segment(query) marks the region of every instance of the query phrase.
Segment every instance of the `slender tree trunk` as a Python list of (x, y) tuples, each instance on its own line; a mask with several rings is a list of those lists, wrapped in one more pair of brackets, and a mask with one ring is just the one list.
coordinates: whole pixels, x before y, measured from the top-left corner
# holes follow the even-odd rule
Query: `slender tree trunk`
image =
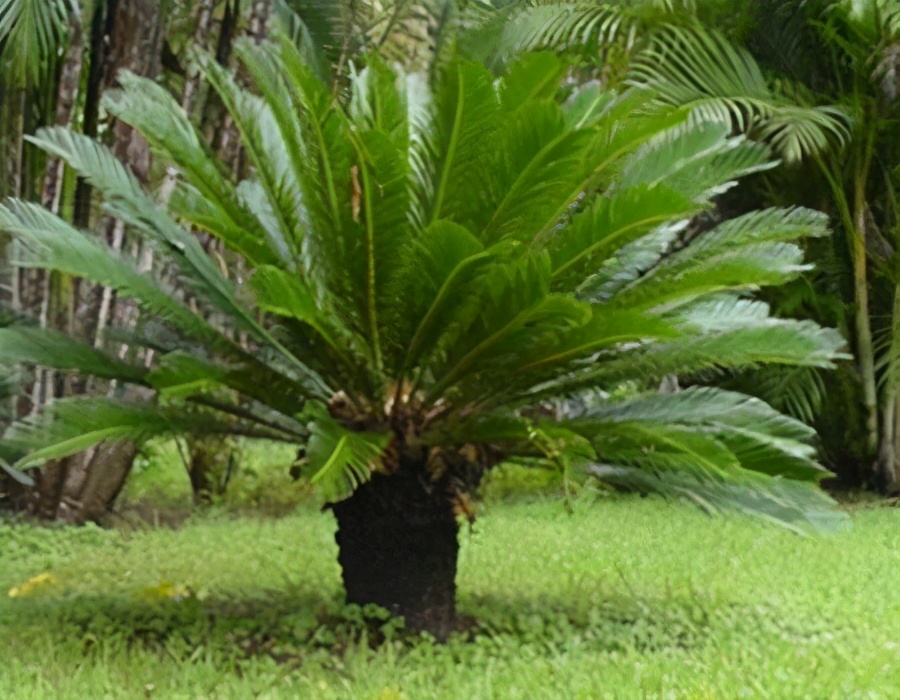
[(397, 473), (390, 476), (376, 475), (347, 499), (331, 505), (338, 524), (336, 537), (347, 602), (361, 605), (376, 604), (403, 618), (409, 629), (428, 632), (439, 640), (445, 640), (456, 624), (455, 599), (459, 528), (446, 487), (430, 481), (420, 463), (402, 463)]
[[(882, 487), (886, 493), (893, 494), (900, 491), (900, 471), (898, 461), (898, 450), (900, 446), (900, 404), (900, 376), (896, 375), (893, 366), (889, 366), (882, 398), (882, 420), (878, 460), (878, 470), (880, 474)], [(900, 357), (900, 288), (895, 287), (892, 309), (891, 324), (891, 344), (890, 355), (891, 359)]]
[(863, 138), (854, 174), (852, 196), (853, 208), (848, 233), (851, 240), (854, 286), (854, 315), (857, 361), (862, 385), (865, 416), (866, 449), (874, 464), (873, 471), (877, 472), (880, 425), (873, 338), (871, 326), (869, 292), (867, 246), (867, 207), (866, 188), (874, 147), (874, 131), (870, 128), (863, 132)]
[[(207, 36), (213, 9), (213, 0), (202, 0), (199, 6), (199, 11), (197, 25), (194, 37), (194, 42), (196, 46), (201, 47), (205, 46), (205, 37)], [(200, 79), (200, 74), (198, 70), (192, 75), (188, 75), (186, 78), (181, 104), (186, 113), (190, 118), (194, 95), (197, 90)]]
[(866, 447), (869, 454), (874, 455), (878, 449), (879, 437), (878, 402), (874, 363), (874, 350), (869, 309), (869, 295), (865, 241), (866, 235), (865, 208), (863, 203), (857, 212), (853, 244), (853, 256), (856, 342), (857, 348), (857, 358), (863, 389), (863, 396), (866, 419)]
[[(108, 43), (106, 38), (112, 31), (116, 0), (99, 0), (94, 10), (90, 32), (89, 63), (85, 95), (82, 133), (91, 138), (96, 138), (98, 134), (100, 100), (103, 87), (104, 69), (106, 63)], [(88, 228), (90, 224), (91, 202), (92, 188), (86, 180), (79, 179), (76, 186), (73, 220), (75, 227)]]
[[(238, 446), (232, 438), (189, 438), (186, 465), (192, 488), (194, 503), (198, 505), (209, 504), (213, 498), (224, 494), (240, 453)], [(238, 178), (243, 168), (243, 153), (235, 126), (215, 92), (207, 94), (212, 98), (204, 107), (200, 128), (213, 142), (213, 133), (217, 134), (215, 151)], [(240, 12), (240, 0), (229, 0), (226, 5), (216, 47), (216, 59), (222, 65), (227, 67)], [(264, 38), (271, 0), (258, 0), (252, 4), (248, 25), (248, 33), (258, 42)], [(206, 252), (213, 256), (226, 254), (219, 240), (202, 232), (197, 232), (198, 237)], [(186, 111), (190, 111), (191, 97), (197, 90), (189, 78), (181, 103)], [(202, 5), (195, 39), (201, 47), (205, 42), (204, 7)]]
[[(160, 72), (162, 37), (160, 0), (108, 0), (101, 6), (106, 13), (95, 15), (92, 24), (92, 60), (85, 106), (85, 131), (96, 137), (99, 100), (103, 85), (112, 85), (119, 70), (126, 68), (144, 76), (155, 77)], [(129, 474), (138, 449), (132, 442), (103, 443), (82, 453), (45, 465), (38, 480), (38, 512), (45, 517), (75, 523), (101, 520), (111, 507)], [(90, 288), (82, 283), (79, 314), (84, 320), (75, 331), (100, 346), (103, 329), (121, 316), (127, 316), (127, 308), (116, 306), (115, 294), (109, 289)], [(147, 184), (150, 170), (150, 151), (145, 140), (124, 123), (116, 122), (112, 129), (112, 150), (119, 159), (126, 163), (142, 183)], [(76, 197), (75, 223), (88, 224), (90, 215), (90, 188), (80, 183)], [(109, 242), (121, 249), (125, 242), (125, 232), (122, 223), (108, 218), (100, 224)]]
[(255, 0), (252, 7), (249, 24), (249, 33), (258, 44), (266, 38), (268, 20), (271, 7), (271, 0)]
[[(73, 118), (83, 65), (84, 46), (81, 14), (75, 10), (69, 17), (69, 43), (60, 68), (53, 124), (59, 127), (67, 127)], [(39, 318), (41, 326), (67, 329), (68, 315), (64, 307), (68, 307), (65, 291), (71, 291), (71, 282), (67, 277), (55, 272), (39, 270), (21, 270), (20, 280), (42, 289)], [(46, 163), (41, 199), (43, 206), (53, 213), (59, 213), (63, 188), (65, 168), (61, 159), (49, 157)], [(32, 393), (32, 412), (37, 412), (45, 403), (53, 398), (56, 373), (48, 368), (36, 367)]]
[(125, 442), (104, 443), (66, 459), (55, 461), (43, 467), (38, 476), (38, 513), (41, 517), (77, 524), (88, 522), (101, 522), (123, 486), (138, 450), (133, 442)]

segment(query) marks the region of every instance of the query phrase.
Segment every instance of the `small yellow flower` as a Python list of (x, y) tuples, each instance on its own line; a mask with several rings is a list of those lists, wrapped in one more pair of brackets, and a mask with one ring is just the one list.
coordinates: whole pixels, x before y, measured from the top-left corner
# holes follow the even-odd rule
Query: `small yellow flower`
[(407, 700), (406, 694), (395, 688), (391, 687), (387, 687), (375, 696), (375, 700)]
[(193, 591), (187, 586), (166, 581), (161, 581), (157, 586), (153, 586), (142, 589), (138, 597), (149, 602), (160, 602), (166, 600), (173, 600), (177, 601), (192, 597), (195, 597)]
[(51, 592), (59, 587), (60, 583), (56, 577), (49, 573), (43, 573), (33, 577), (19, 586), (11, 588), (8, 592), (9, 598), (26, 597), (31, 597), (45, 593)]

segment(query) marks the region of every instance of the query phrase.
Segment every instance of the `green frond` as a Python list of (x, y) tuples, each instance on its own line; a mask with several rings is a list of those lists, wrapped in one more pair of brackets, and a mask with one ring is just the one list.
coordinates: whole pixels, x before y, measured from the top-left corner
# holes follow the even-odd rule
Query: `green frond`
[(405, 373), (428, 356), (442, 338), (445, 342), (463, 332), (477, 311), (477, 290), (482, 288), (474, 282), (484, 272), (486, 267), (498, 260), (500, 250), (485, 250), (483, 245), (470, 231), (459, 225), (448, 221), (437, 221), (424, 229), (413, 248), (407, 267), (402, 273), (395, 314), (406, 321), (406, 330), (400, 334), (409, 338), (400, 366), (401, 372)]
[(491, 172), (492, 153), (485, 145), (494, 142), (498, 133), (500, 112), (492, 77), (484, 67), (470, 63), (453, 62), (442, 72), (430, 120), (424, 126), (425, 132), (413, 132), (414, 143), (420, 151), (414, 155), (418, 160), (429, 165), (421, 174), (423, 180), (417, 183), (416, 221), (421, 228), (440, 219), (450, 220), (475, 230), (478, 222), (485, 223), (482, 201), (485, 175)]
[(197, 237), (179, 226), (141, 187), (134, 175), (118, 161), (110, 151), (89, 138), (61, 128), (41, 129), (36, 137), (28, 137), (33, 143), (49, 153), (61, 158), (107, 196), (107, 208), (116, 216), (159, 245), (180, 270), (194, 289), (235, 323), (274, 349), (296, 371), (302, 374), (307, 394), (311, 397), (327, 398), (332, 393), (323, 380), (299, 358), (295, 356), (258, 323), (253, 314), (237, 297), (234, 287), (202, 247)]
[(767, 83), (758, 65), (748, 52), (733, 46), (716, 31), (693, 26), (668, 26), (656, 32), (650, 45), (632, 64), (630, 81), (641, 88), (653, 90), (663, 103), (691, 111), (696, 122), (724, 121), (741, 132), (766, 140), (787, 163), (796, 162), (822, 152), (832, 143), (843, 145), (849, 139), (848, 120), (839, 109), (832, 107), (800, 107), (774, 93)]
[[(840, 522), (829, 499), (808, 484), (829, 474), (814, 461), (815, 449), (808, 444), (814, 431), (802, 423), (784, 416), (757, 399), (717, 389), (698, 387), (679, 392), (646, 396), (621, 403), (610, 403), (575, 416), (571, 424), (575, 430), (589, 436), (603, 463), (591, 470), (603, 481), (691, 499), (709, 510), (736, 509), (767, 518), (787, 519), (790, 524), (802, 523), (807, 515), (809, 499), (818, 499), (822, 512), (816, 514), (816, 520), (825, 515), (830, 525)], [(769, 484), (759, 492), (750, 484)]]
[(359, 264), (350, 269), (361, 286), (359, 310), (376, 365), (379, 370), (383, 368), (382, 331), (394, 302), (395, 282), (401, 268), (399, 257), (404, 246), (410, 240), (410, 224), (408, 217), (411, 192), (406, 154), (398, 150), (388, 134), (378, 131), (365, 131), (359, 135), (356, 146), (361, 203), (359, 215), (363, 223), (361, 241), (353, 242), (359, 253)]
[(807, 237), (824, 235), (827, 231), (825, 215), (805, 209), (770, 209), (727, 220), (710, 231), (702, 234), (690, 245), (663, 258), (609, 299), (609, 303), (620, 308), (652, 308), (674, 303), (679, 299), (686, 301), (727, 290), (745, 290), (783, 283), (809, 267), (803, 265), (803, 251), (793, 243)]
[(627, 187), (642, 183), (665, 186), (695, 201), (704, 202), (734, 186), (738, 178), (769, 169), (777, 165), (770, 159), (768, 149), (762, 145), (748, 141), (744, 137), (728, 138), (732, 128), (727, 122), (711, 121), (698, 123), (686, 123), (682, 126), (667, 130), (649, 142), (632, 156), (619, 177), (620, 186)]
[[(281, 113), (289, 104), (289, 94), (280, 79), (277, 68), (266, 53), (252, 42), (241, 42), (235, 44), (238, 56), (256, 78), (257, 83), (270, 99), (265, 100), (242, 89), (228, 72), (209, 56), (199, 56), (201, 69), (227, 109), (241, 137), (241, 142), (249, 159), (255, 168), (257, 182), (265, 191), (276, 226), (269, 229), (272, 250), (289, 250), (292, 266), (300, 268), (300, 252), (305, 226), (302, 188), (297, 171), (297, 163), (303, 158), (291, 118)], [(191, 179), (191, 184), (199, 188), (203, 185)], [(260, 262), (273, 262), (271, 254), (269, 260)]]
[(299, 278), (278, 267), (268, 266), (258, 266), (250, 282), (256, 293), (256, 300), (260, 309), (282, 316), (290, 317), (310, 326), (335, 350), (339, 350), (337, 340), (332, 329), (331, 321), (319, 306), (316, 296), (312, 289)]
[(590, 130), (573, 130), (566, 123), (561, 109), (554, 103), (534, 100), (519, 107), (503, 119), (501, 134), (497, 141), (499, 167), (493, 167), (493, 177), (485, 178), (481, 195), (488, 216), (479, 217), (474, 223), (486, 245), (505, 238), (528, 242), (538, 234), (558, 223), (565, 207), (574, 201), (593, 169), (588, 155), (595, 136)]
[(659, 380), (668, 375), (694, 376), (701, 377), (722, 371), (752, 368), (767, 364), (832, 368), (835, 359), (841, 358), (846, 342), (837, 331), (822, 328), (812, 323), (768, 318), (764, 323), (759, 323), (720, 332), (691, 335), (623, 353), (617, 358), (608, 360), (578, 379), (580, 386), (592, 380), (608, 387), (618, 381), (641, 379), (645, 381)]
[(224, 311), (252, 326), (254, 321), (247, 311), (240, 311), (231, 286), (194, 236), (177, 225), (142, 188), (136, 177), (109, 150), (90, 138), (62, 128), (42, 129), (28, 140), (46, 152), (62, 159), (107, 197), (107, 206), (113, 214), (132, 226), (135, 230), (166, 247), (191, 282), (201, 288), (208, 298)]
[(275, 16), (279, 19), (282, 29), (298, 47), (306, 64), (313, 68), (318, 78), (324, 81), (329, 80), (332, 65), (340, 52), (342, 37), (347, 31), (342, 21), (345, 10), (341, 2), (330, 0), (275, 0), (274, 5)]
[(158, 405), (101, 398), (78, 397), (57, 400), (50, 404), (40, 416), (15, 423), (8, 431), (3, 441), (28, 455), (13, 466), (20, 469), (36, 466), (46, 461), (68, 456), (109, 440), (130, 440), (141, 442), (153, 436), (171, 434), (248, 434), (260, 437), (274, 437), (269, 432), (259, 429), (244, 430), (228, 421), (224, 421), (207, 411), (178, 408), (168, 409)]
[(566, 70), (566, 64), (551, 52), (533, 52), (521, 56), (504, 74), (500, 88), (501, 104), (506, 112), (512, 113), (524, 104), (536, 101), (555, 100)]
[(512, 57), (530, 51), (546, 49), (557, 50), (573, 47), (581, 47), (587, 53), (612, 44), (620, 36), (627, 35), (635, 26), (634, 19), (619, 3), (539, 2), (521, 1), (511, 3), (489, 15), (486, 19), (462, 34), (460, 41), (463, 52), (499, 68)]
[(595, 274), (589, 276), (576, 291), (578, 297), (597, 303), (606, 303), (618, 292), (655, 267), (671, 250), (687, 223), (682, 221), (659, 227), (650, 233), (620, 248), (614, 256), (605, 260)]
[(760, 400), (745, 395), (709, 387), (693, 387), (676, 393), (647, 395), (623, 402), (609, 402), (571, 417), (572, 425), (583, 434), (591, 432), (618, 435), (620, 422), (632, 427), (639, 424), (654, 430), (660, 425), (701, 432), (707, 436), (714, 436), (719, 445), (728, 449), (744, 469), (796, 479), (816, 479), (828, 474), (815, 460), (815, 448), (809, 444), (815, 433), (806, 424), (783, 415)]
[(801, 247), (787, 243), (772, 243), (750, 245), (688, 261), (670, 258), (671, 264), (661, 264), (614, 297), (610, 302), (614, 307), (648, 309), (682, 304), (702, 296), (727, 291), (750, 291), (787, 282), (810, 268), (804, 261), (804, 256)]
[[(547, 310), (562, 311), (549, 295), (550, 269), (549, 257), (545, 255), (526, 255), (519, 258), (494, 265), (478, 280), (480, 284), (478, 312), (444, 349), (444, 356), (435, 363), (434, 372), (437, 379), (426, 394), (426, 401), (436, 401), (448, 389), (466, 377), (483, 357), (488, 356), (497, 344), (509, 338), (514, 332), (540, 320)], [(584, 318), (584, 307), (578, 307), (575, 313)], [(566, 322), (564, 315), (556, 322)]]
[(0, 71), (11, 77), (14, 84), (27, 82), (38, 84), (51, 69), (59, 48), (63, 43), (68, 32), (68, 20), (70, 13), (78, 13), (78, 3), (73, 0), (0, 0)]
[(389, 137), (390, 141), (404, 157), (408, 157), (410, 138), (410, 114), (409, 93), (404, 76), (395, 74), (377, 54), (366, 56), (367, 64), (362, 70), (352, 72), (350, 88), (351, 96), (347, 109), (351, 121), (364, 131), (376, 131)]
[[(170, 403), (185, 400), (208, 406), (211, 398), (220, 406), (222, 395), (234, 395), (285, 415), (292, 426), (295, 422), (294, 417), (305, 407), (304, 392), (302, 386), (251, 355), (238, 353), (224, 354), (217, 358), (209, 358), (182, 350), (174, 350), (161, 355), (145, 378), (148, 385), (156, 389), (160, 398)], [(282, 389), (278, 392), (272, 392), (266, 388), (277, 383)]]
[(375, 470), (381, 466), (381, 457), (391, 438), (390, 433), (356, 431), (348, 429), (329, 416), (326, 410), (321, 409), (309, 424), (310, 437), (306, 445), (306, 462), (301, 472), (313, 483), (317, 485), (325, 500), (332, 503), (348, 497), (356, 488), (370, 479)]
[(591, 469), (591, 473), (604, 483), (644, 493), (657, 493), (669, 497), (682, 498), (709, 513), (736, 512), (758, 517), (801, 534), (829, 533), (848, 525), (848, 518), (827, 494), (809, 482), (784, 479), (774, 479), (751, 472), (735, 471), (728, 480), (714, 480), (705, 478), (687, 470), (669, 471), (655, 471), (647, 466), (638, 467), (601, 465)]
[(0, 365), (13, 365), (23, 363), (46, 366), (55, 369), (76, 371), (85, 375), (108, 379), (116, 379), (137, 384), (143, 383), (146, 372), (143, 368), (132, 365), (58, 331), (33, 327), (18, 327), (0, 328)]
[(287, 245), (282, 237), (272, 241), (265, 240), (267, 232), (252, 213), (244, 206), (236, 188), (223, 173), (225, 168), (201, 143), (199, 135), (182, 108), (167, 90), (152, 80), (124, 71), (116, 77), (122, 89), (106, 93), (103, 104), (113, 115), (137, 129), (155, 149), (162, 151), (179, 169), (179, 174), (187, 180), (194, 196), (176, 198), (173, 210), (177, 215), (220, 238), (255, 264), (269, 264), (276, 261), (287, 263), (290, 259), (285, 257)]
[(123, 297), (136, 299), (147, 311), (171, 324), (190, 337), (200, 340), (211, 341), (220, 335), (198, 316), (190, 311), (167, 291), (164, 283), (138, 271), (131, 262), (118, 255), (97, 238), (78, 230), (38, 205), (11, 200), (0, 207), (0, 228), (14, 236), (15, 242), (12, 253), (12, 262), (19, 266), (54, 270), (89, 280), (113, 289)]
[(550, 243), (553, 270), (554, 288), (570, 290), (575, 289), (600, 268), (616, 251), (644, 237), (656, 229), (672, 222), (688, 218), (698, 210), (697, 206), (681, 194), (662, 186), (641, 185), (611, 193), (605, 197), (598, 197), (590, 207), (575, 217), (570, 225), (556, 232)]

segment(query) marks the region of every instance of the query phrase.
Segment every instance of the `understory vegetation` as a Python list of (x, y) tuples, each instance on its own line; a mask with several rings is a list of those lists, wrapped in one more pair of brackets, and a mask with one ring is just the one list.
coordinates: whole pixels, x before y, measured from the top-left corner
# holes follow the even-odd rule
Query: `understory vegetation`
[(361, 609), (343, 606), (332, 520), (321, 517), (309, 499), (284, 518), (237, 517), (225, 506), (192, 517), (180, 528), (50, 529), (0, 524), (0, 547), (6, 554), (0, 576), (0, 695), (5, 698), (351, 698), (387, 700), (430, 698), (895, 698), (900, 690), (900, 587), (881, 584), (894, 578), (900, 562), (900, 509), (855, 505), (853, 527), (827, 538), (801, 538), (779, 528), (741, 518), (709, 518), (691, 508), (658, 500), (584, 492), (573, 497), (568, 513), (557, 490), (491, 499), (474, 528), (461, 534), (459, 605), (461, 614), (478, 620), (443, 646), (409, 636), (393, 621), (363, 623)]

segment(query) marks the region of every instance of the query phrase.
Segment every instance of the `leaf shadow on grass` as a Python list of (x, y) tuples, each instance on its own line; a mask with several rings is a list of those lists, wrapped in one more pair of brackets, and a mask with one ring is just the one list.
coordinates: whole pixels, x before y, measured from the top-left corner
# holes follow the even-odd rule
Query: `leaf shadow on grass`
[[(404, 632), (399, 623), (373, 611), (343, 605), (336, 597), (307, 591), (290, 592), (281, 590), (197, 599), (192, 594), (159, 600), (145, 600), (123, 595), (73, 595), (20, 600), (0, 605), (0, 632), (5, 628), (14, 635), (38, 633), (82, 645), (85, 656), (109, 648), (138, 648), (185, 661), (203, 649), (229, 665), (242, 658), (267, 656), (282, 664), (297, 665), (311, 654), (341, 655), (349, 649), (376, 648), (388, 640), (409, 648), (422, 640)], [(502, 648), (530, 646), (551, 654), (579, 648), (597, 653), (689, 653), (699, 650), (727, 624), (737, 634), (777, 633), (795, 635), (799, 642), (816, 636), (819, 624), (791, 628), (778, 610), (756, 605), (728, 604), (709, 609), (702, 601), (686, 596), (651, 597), (615, 596), (592, 602), (554, 599), (546, 596), (472, 595), (461, 594), (460, 632), (450, 644), (486, 644)]]
[[(388, 639), (415, 641), (401, 629), (399, 623), (373, 611), (344, 605), (337, 599), (308, 592), (276, 591), (199, 599), (190, 594), (152, 601), (120, 594), (68, 595), (18, 600), (0, 606), (0, 626), (18, 633), (39, 631), (49, 635), (82, 640), (86, 650), (99, 643), (161, 650), (180, 656), (202, 646), (241, 655), (267, 654), (280, 661), (313, 649), (342, 653), (349, 646), (364, 643), (374, 647)], [(569, 646), (574, 642), (599, 650), (690, 648), (702, 642), (705, 619), (695, 610), (658, 600), (612, 599), (590, 606), (538, 597), (463, 596), (459, 642), (465, 643), (477, 639), (549, 646)]]
[(481, 595), (464, 600), (463, 610), (475, 620), (476, 633), (495, 638), (514, 638), (523, 642), (568, 648), (574, 643), (601, 652), (688, 650), (702, 645), (708, 637), (709, 613), (694, 601), (643, 597), (612, 597), (598, 602), (586, 603), (540, 596)]

